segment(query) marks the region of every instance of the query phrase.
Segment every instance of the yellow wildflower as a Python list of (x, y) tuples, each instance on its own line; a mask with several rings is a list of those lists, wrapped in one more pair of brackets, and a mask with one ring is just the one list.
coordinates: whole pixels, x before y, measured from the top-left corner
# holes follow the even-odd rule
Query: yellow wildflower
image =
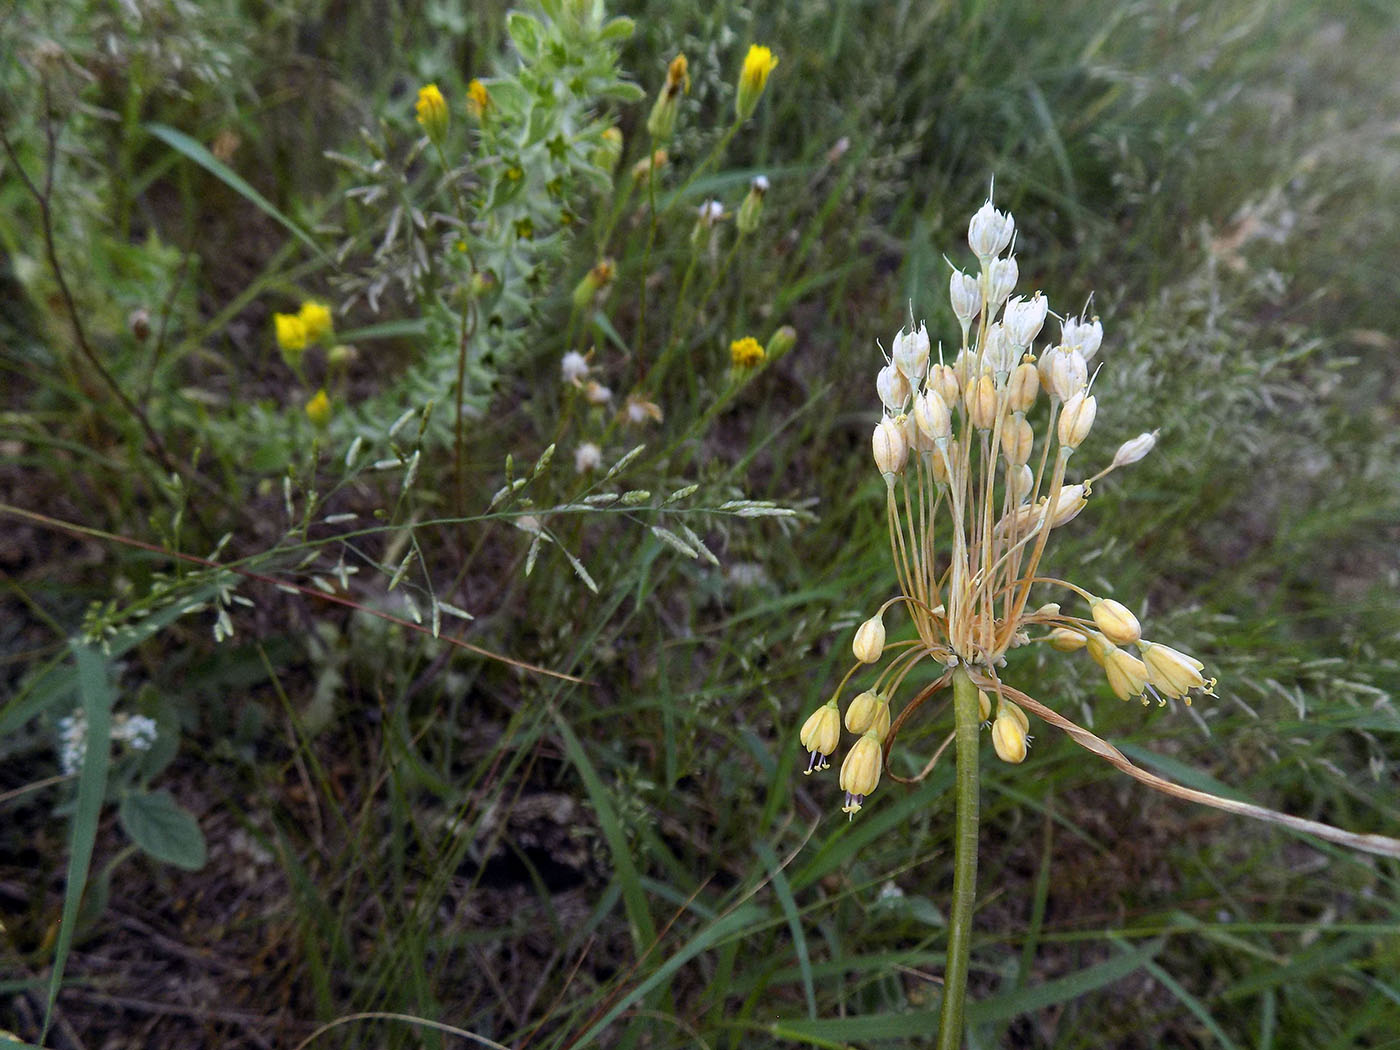
[(436, 84), (428, 84), (419, 90), (416, 103), (417, 120), (434, 143), (440, 143), (447, 130), (449, 113), (445, 98)]
[(731, 360), (735, 368), (742, 369), (750, 369), (762, 364), (766, 356), (766, 350), (751, 335), (731, 342), (730, 348)]
[(472, 116), (479, 120), (493, 107), (493, 102), (487, 88), (481, 80), (474, 78), (467, 85), (468, 109)]
[(332, 407), (331, 402), (325, 389), (319, 389), (313, 397), (306, 403), (305, 408), (306, 415), (316, 427), (323, 428), (329, 423), (332, 413)]
[(275, 313), (274, 317), (275, 335), (278, 346), (285, 357), (299, 357), (308, 344), (308, 335), (304, 321), (299, 315)]
[(326, 342), (333, 334), (333, 326), (331, 313), (328, 307), (321, 303), (313, 301), (305, 301), (297, 315), (303, 326), (307, 342), (311, 344)]
[(759, 45), (751, 45), (745, 58), (739, 79), (736, 100), (736, 114), (741, 121), (752, 115), (763, 92), (769, 75), (779, 62), (768, 47)]

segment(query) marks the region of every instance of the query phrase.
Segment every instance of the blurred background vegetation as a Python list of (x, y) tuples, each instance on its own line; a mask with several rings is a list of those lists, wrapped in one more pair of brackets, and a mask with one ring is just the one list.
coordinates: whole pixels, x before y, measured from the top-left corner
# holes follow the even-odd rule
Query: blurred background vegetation
[[(524, 7), (454, 0), (18, 2), (0, 14), (0, 504), (0, 1029), (37, 1043), (60, 964), (49, 1046), (297, 1046), (322, 1024), (367, 1011), (408, 1015), (517, 1048), (925, 1045), (935, 1030), (951, 866), (949, 769), (910, 790), (887, 783), (853, 823), (839, 816), (835, 777), (802, 779), (796, 727), (845, 673), (852, 628), (891, 593), (882, 485), (868, 458), (878, 350), (911, 315), (953, 340), (945, 258), (964, 264), (966, 220), (988, 191), (1017, 217), (1021, 286), (1071, 314), (1090, 297), (1106, 328), (1092, 456), (1106, 461), (1121, 439), (1161, 427), (1157, 451), (1107, 482), (1051, 547), (1052, 566), (1136, 609), (1153, 636), (1205, 658), (1221, 695), (1188, 711), (1121, 705), (1087, 666), (1033, 649), (1013, 654), (1013, 680), (1167, 776), (1359, 831), (1399, 832), (1400, 687), (1400, 296), (1400, 9), (1383, 0), (1322, 7), (1302, 0), (699, 3), (632, 0), (598, 15), (587, 2)], [(987, 765), (970, 1047), (1393, 1047), (1400, 1022), (1398, 866), (1154, 796), (1043, 731), (1024, 766)], [(161, 743), (63, 771), (62, 735), (80, 707), (95, 734), (105, 711), (154, 719)], [(651, 99), (679, 51), (691, 75), (666, 167), (639, 184)], [(445, 1048), (461, 1037), (402, 1018), (343, 1022), (312, 1045)], [(309, 300), (331, 304), (342, 354), (279, 355), (271, 319)], [(780, 57), (759, 109), (705, 165), (732, 122), (735, 73), (752, 41)], [(714, 197), (733, 215), (756, 174), (771, 180), (757, 232), (696, 228), (696, 208)], [(798, 343), (749, 375), (730, 369), (729, 342), (789, 325)], [(412, 120), (417, 90), (440, 84), (453, 122), (440, 163)], [(596, 405), (560, 376), (563, 354), (592, 349), (590, 372), (614, 397)], [(573, 290), (602, 257), (615, 262), (612, 284), (576, 305)], [(931, 718), (903, 760), (914, 773), (942, 734)], [(482, 78), (498, 108), (471, 119), (470, 79)], [(596, 149), (614, 124), (625, 146), (616, 174)], [(303, 410), (319, 387), (332, 399), (324, 427)], [(596, 471), (575, 469), (583, 442), (599, 445)]]

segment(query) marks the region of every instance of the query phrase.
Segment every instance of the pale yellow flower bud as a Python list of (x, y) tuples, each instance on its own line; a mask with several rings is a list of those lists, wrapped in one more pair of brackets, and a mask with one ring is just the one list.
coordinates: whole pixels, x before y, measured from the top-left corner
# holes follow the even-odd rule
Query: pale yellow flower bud
[(845, 717), (846, 729), (853, 733), (860, 734), (873, 730), (882, 741), (889, 731), (891, 720), (890, 706), (887, 698), (873, 691), (868, 690), (856, 696), (848, 706)]
[(885, 645), (886, 633), (882, 618), (878, 615), (870, 618), (859, 627), (853, 640), (853, 653), (858, 661), (869, 664), (877, 662), (881, 657)]
[(1062, 446), (1072, 449), (1077, 448), (1088, 435), (1096, 417), (1096, 397), (1081, 390), (1066, 401), (1058, 423), (1058, 436)]
[(1003, 708), (993, 723), (991, 733), (995, 752), (1000, 759), (1010, 764), (1020, 764), (1026, 759), (1028, 747), (1026, 733), (1020, 722)]
[(1019, 725), (1023, 733), (1029, 733), (1029, 722), (1028, 717), (1018, 705), (1011, 701), (1002, 698), (998, 706), (998, 717), (1005, 716), (1013, 718)]
[(1013, 505), (1028, 500), (1034, 485), (1034, 472), (1027, 463), (1008, 471), (1007, 483)]
[(961, 386), (954, 368), (948, 365), (938, 364), (931, 369), (928, 377), (927, 386), (938, 394), (950, 408), (958, 403), (961, 393)]
[(431, 141), (440, 144), (447, 131), (449, 116), (448, 106), (437, 84), (428, 84), (419, 90), (415, 106), (417, 121), (424, 129)]
[(980, 311), (982, 303), (979, 283), (976, 277), (954, 269), (950, 279), (950, 298), (954, 314), (965, 328)]
[(873, 731), (867, 731), (848, 753), (842, 765), (840, 776), (840, 786), (846, 793), (846, 801), (842, 811), (853, 814), (859, 811), (865, 797), (872, 793), (878, 785), (882, 767), (881, 741)]
[(1039, 390), (1039, 376), (1035, 363), (1023, 362), (1012, 371), (1007, 384), (1007, 399), (1009, 408), (1015, 412), (1027, 413), (1035, 403)]
[(983, 374), (968, 381), (964, 395), (969, 421), (974, 428), (988, 430), (994, 426), (997, 415), (997, 396), (995, 383), (991, 375)]
[(888, 364), (878, 371), (876, 383), (877, 392), (883, 405), (892, 413), (902, 412), (911, 394), (910, 382), (895, 364)]
[(1150, 684), (1165, 696), (1178, 699), (1186, 697), (1190, 689), (1204, 688), (1206, 683), (1201, 673), (1205, 665), (1195, 658), (1159, 643), (1146, 643), (1141, 650)]
[(1144, 662), (1124, 650), (1110, 645), (1104, 658), (1103, 665), (1110, 687), (1119, 698), (1125, 700), (1140, 696), (1145, 690), (1148, 680), (1148, 674)]
[(1087, 642), (1085, 635), (1078, 631), (1063, 627), (1056, 627), (1046, 637), (1047, 642), (1055, 649), (1062, 652), (1073, 652), (1085, 647)]
[(893, 483), (893, 478), (903, 472), (908, 456), (908, 445), (900, 425), (887, 416), (876, 427), (872, 436), (872, 448), (877, 468), (889, 483)]
[(1051, 392), (1063, 402), (1066, 402), (1076, 394), (1085, 389), (1088, 379), (1087, 364), (1075, 350), (1061, 346), (1051, 350), (1047, 355)]
[(1066, 524), (1079, 514), (1087, 504), (1087, 488), (1082, 484), (1062, 486), (1053, 509), (1049, 515), (1050, 528), (1059, 527)]
[(1092, 616), (1099, 629), (1108, 640), (1118, 645), (1128, 645), (1138, 641), (1142, 636), (1139, 622), (1133, 613), (1120, 603), (1112, 599), (1091, 601)]
[(800, 738), (801, 745), (811, 753), (807, 774), (828, 767), (827, 758), (835, 749), (839, 741), (840, 731), (840, 715), (836, 701), (832, 700), (809, 716), (801, 729)]
[(913, 410), (913, 418), (919, 430), (931, 441), (948, 440), (951, 436), (952, 430), (950, 408), (936, 389), (927, 389), (915, 398)]
[(1027, 463), (1033, 453), (1034, 435), (1031, 425), (1018, 413), (1004, 425), (1001, 433), (1003, 453), (1011, 465), (1020, 466)]
[(1144, 458), (1155, 446), (1158, 432), (1154, 430), (1140, 435), (1125, 442), (1119, 447), (1112, 461), (1110, 470), (1135, 463)]
[(979, 713), (980, 719), (983, 723), (990, 718), (991, 710), (991, 705), (989, 695), (984, 691), (979, 689), (978, 693)]

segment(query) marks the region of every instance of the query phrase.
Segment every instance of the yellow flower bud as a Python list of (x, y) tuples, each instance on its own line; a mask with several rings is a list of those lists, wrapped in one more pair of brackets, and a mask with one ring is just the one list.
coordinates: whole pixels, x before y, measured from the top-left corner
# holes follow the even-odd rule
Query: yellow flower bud
[(981, 430), (990, 430), (995, 423), (997, 414), (997, 396), (994, 378), (989, 374), (984, 373), (968, 381), (964, 394), (964, 399), (968, 414), (968, 419), (972, 426)]
[(882, 742), (888, 733), (891, 723), (891, 714), (888, 698), (872, 691), (865, 691), (853, 699), (846, 712), (845, 723), (847, 730), (858, 735), (873, 730)]
[(1073, 652), (1085, 647), (1087, 640), (1084, 634), (1069, 628), (1057, 627), (1050, 632), (1046, 639), (1053, 649), (1063, 652)]
[(1096, 600), (1091, 603), (1093, 618), (1097, 627), (1108, 640), (1118, 645), (1129, 645), (1138, 641), (1141, 637), (1140, 625), (1133, 613), (1116, 600)]
[(432, 142), (440, 144), (447, 131), (449, 116), (447, 104), (437, 84), (428, 84), (419, 90), (416, 103), (416, 118)]
[(649, 178), (656, 172), (667, 165), (670, 157), (665, 149), (658, 149), (649, 157), (644, 157), (635, 164), (632, 170), (632, 176), (639, 186), (644, 186)]
[(818, 709), (809, 716), (801, 729), (800, 738), (801, 745), (811, 753), (807, 773), (822, 770), (829, 765), (827, 758), (835, 749), (839, 741), (840, 729), (840, 715), (837, 703), (833, 700)]
[(1119, 698), (1125, 700), (1140, 696), (1145, 690), (1148, 679), (1147, 669), (1143, 662), (1126, 651), (1115, 646), (1110, 646), (1105, 656), (1103, 664), (1110, 687)]
[(908, 444), (901, 426), (892, 419), (886, 416), (875, 429), (872, 435), (872, 449), (877, 468), (889, 484), (893, 484), (893, 479), (903, 471), (908, 459)]
[(493, 108), (494, 103), (485, 84), (481, 80), (473, 78), (469, 83), (467, 89), (467, 101), (468, 109), (472, 116), (478, 120), (483, 119), (488, 111)]
[(1012, 411), (1023, 413), (1029, 411), (1036, 401), (1040, 385), (1038, 371), (1035, 364), (1028, 362), (1023, 362), (1012, 371), (1008, 381), (1007, 392), (1008, 405)]
[(979, 715), (980, 721), (985, 722), (990, 718), (991, 710), (991, 704), (988, 695), (984, 690), (978, 690)]
[(669, 63), (666, 82), (657, 97), (647, 123), (648, 133), (657, 141), (666, 141), (673, 133), (679, 108), (680, 94), (689, 92), (690, 84), (687, 60), (685, 54), (679, 54)]
[(751, 336), (747, 336), (741, 339), (731, 342), (730, 347), (731, 362), (736, 369), (743, 370), (751, 369), (763, 363), (766, 356), (765, 349)]
[(595, 298), (607, 290), (613, 279), (615, 272), (615, 265), (612, 259), (604, 258), (592, 267), (577, 284), (572, 294), (572, 300), (576, 309), (583, 310), (588, 308)]
[(1206, 683), (1201, 673), (1205, 665), (1195, 658), (1159, 643), (1146, 643), (1141, 651), (1150, 684), (1165, 696), (1178, 699), (1186, 697), (1190, 689), (1205, 688)]
[(846, 793), (846, 801), (842, 811), (852, 814), (859, 811), (865, 797), (872, 793), (878, 785), (882, 766), (881, 743), (874, 731), (867, 731), (850, 750), (843, 762), (840, 774), (840, 786)]
[(991, 734), (995, 752), (1000, 759), (1010, 764), (1020, 764), (1026, 759), (1028, 747), (1026, 733), (1020, 722), (1003, 708), (993, 723)]
[(308, 418), (317, 428), (323, 428), (329, 423), (332, 413), (332, 405), (327, 393), (324, 389), (320, 389), (305, 405), (305, 411)]
[(1029, 423), (1022, 417), (1018, 415), (1009, 420), (1002, 429), (1002, 448), (1008, 462), (1014, 466), (1025, 465), (1031, 457), (1034, 443), (1034, 433)]
[(741, 120), (747, 119), (754, 111), (765, 88), (768, 77), (779, 61), (767, 46), (751, 45), (746, 55), (739, 78), (736, 99), (736, 115)]
[(1096, 398), (1082, 390), (1073, 395), (1065, 402), (1058, 424), (1058, 435), (1061, 445), (1070, 449), (1076, 449), (1088, 435), (1096, 417)]
[(886, 631), (881, 617), (877, 615), (870, 618), (859, 626), (853, 641), (853, 653), (860, 662), (870, 664), (878, 661), (883, 653), (886, 637)]

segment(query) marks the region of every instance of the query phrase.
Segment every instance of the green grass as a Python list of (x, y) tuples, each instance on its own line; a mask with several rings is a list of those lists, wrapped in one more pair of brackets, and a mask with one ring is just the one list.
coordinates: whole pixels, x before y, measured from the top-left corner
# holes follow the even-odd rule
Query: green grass
[[(56, 988), (51, 1030), (89, 1045), (294, 1046), (337, 1019), (311, 1046), (452, 1047), (447, 1025), (514, 1048), (933, 1045), (951, 895), (952, 755), (916, 788), (884, 782), (854, 822), (841, 816), (835, 776), (803, 778), (797, 727), (845, 674), (853, 628), (892, 592), (882, 486), (869, 461), (876, 361), (910, 312), (953, 341), (945, 259), (964, 261), (966, 221), (995, 175), (997, 202), (1016, 213), (1023, 288), (1094, 308), (1106, 326), (1098, 421), (1083, 455), (1104, 462), (1122, 439), (1161, 427), (1155, 452), (1100, 484), (1087, 512), (1055, 537), (1049, 567), (1130, 605), (1155, 637), (1206, 659), (1221, 694), (1187, 711), (1121, 704), (1086, 660), (1029, 648), (1011, 654), (1008, 678), (1162, 773), (1353, 830), (1397, 834), (1400, 532), (1395, 351), (1400, 311), (1386, 283), (1397, 244), (1396, 12), (1378, 2), (1326, 16), (1301, 0), (1132, 6), (1092, 0), (1052, 17), (1041, 3), (632, 4), (620, 69), (651, 93), (678, 49), (692, 71), (653, 234), (641, 193), (566, 187), (579, 219), (563, 234), (500, 266), (504, 287), (453, 299), (448, 244), (426, 237), (438, 284), (388, 284), (378, 315), (360, 301), (336, 322), (359, 352), (341, 379), (311, 350), (304, 382), (277, 357), (269, 317), (308, 297), (339, 304), (375, 269), (388, 206), (344, 196), (363, 180), (325, 150), (369, 163), (382, 143), (405, 199), (447, 215), (454, 206), (428, 153), (411, 159), (413, 93), (428, 79), (442, 84), (466, 149), (465, 82), (513, 70), (504, 5), (270, 6), (227, 1), (135, 27), (104, 8), (18, 12), (0, 26), (0, 120), (14, 154), (0, 159), (0, 502), (70, 524), (0, 514), (0, 1030), (37, 1045)], [(970, 1047), (1385, 1047), (1400, 1023), (1400, 867), (1150, 794), (1041, 725), (1026, 764), (1009, 768), (983, 752), (980, 875), (968, 1007)], [(56, 720), (82, 702), (92, 725), (110, 687), (116, 712), (151, 714), (180, 753), (148, 781), (197, 814), (211, 853), (191, 874), (136, 853), (120, 831), (114, 785), (147, 776), (123, 750), (57, 784)], [(589, 347), (617, 408), (659, 356), (670, 362), (643, 387), (665, 420), (633, 429), (561, 385), (560, 356)], [(733, 77), (750, 40), (781, 56), (762, 104), (710, 171), (686, 183), (731, 121)], [(756, 235), (693, 247), (694, 208), (713, 194), (733, 210), (757, 172), (773, 180)], [(730, 340), (797, 328), (798, 347), (741, 383), (727, 375)], [(348, 466), (349, 430), (317, 436), (301, 406), (323, 381), (368, 437)], [(895, 757), (897, 773), (915, 774), (952, 724), (935, 703)], [(648, 100), (596, 104), (624, 133), (623, 173), (643, 155)], [(473, 396), (456, 456), (455, 341), (470, 315)], [(420, 388), (394, 403), (403, 376), (436, 354), (451, 361), (426, 424)], [(575, 313), (569, 292), (603, 254), (618, 264), (608, 296)], [(41, 188), (52, 159), (49, 221), (82, 336), (47, 257), (43, 213), (15, 163)], [(228, 58), (246, 78), (163, 69), (164, 52)], [(583, 439), (603, 445), (603, 471), (580, 479), (572, 457)], [(798, 512), (756, 517), (724, 503), (745, 497)], [(98, 32), (115, 19), (120, 47), (101, 59)], [(716, 556), (688, 558), (652, 526)], [(210, 633), (221, 608), (236, 630), (217, 645)]]

